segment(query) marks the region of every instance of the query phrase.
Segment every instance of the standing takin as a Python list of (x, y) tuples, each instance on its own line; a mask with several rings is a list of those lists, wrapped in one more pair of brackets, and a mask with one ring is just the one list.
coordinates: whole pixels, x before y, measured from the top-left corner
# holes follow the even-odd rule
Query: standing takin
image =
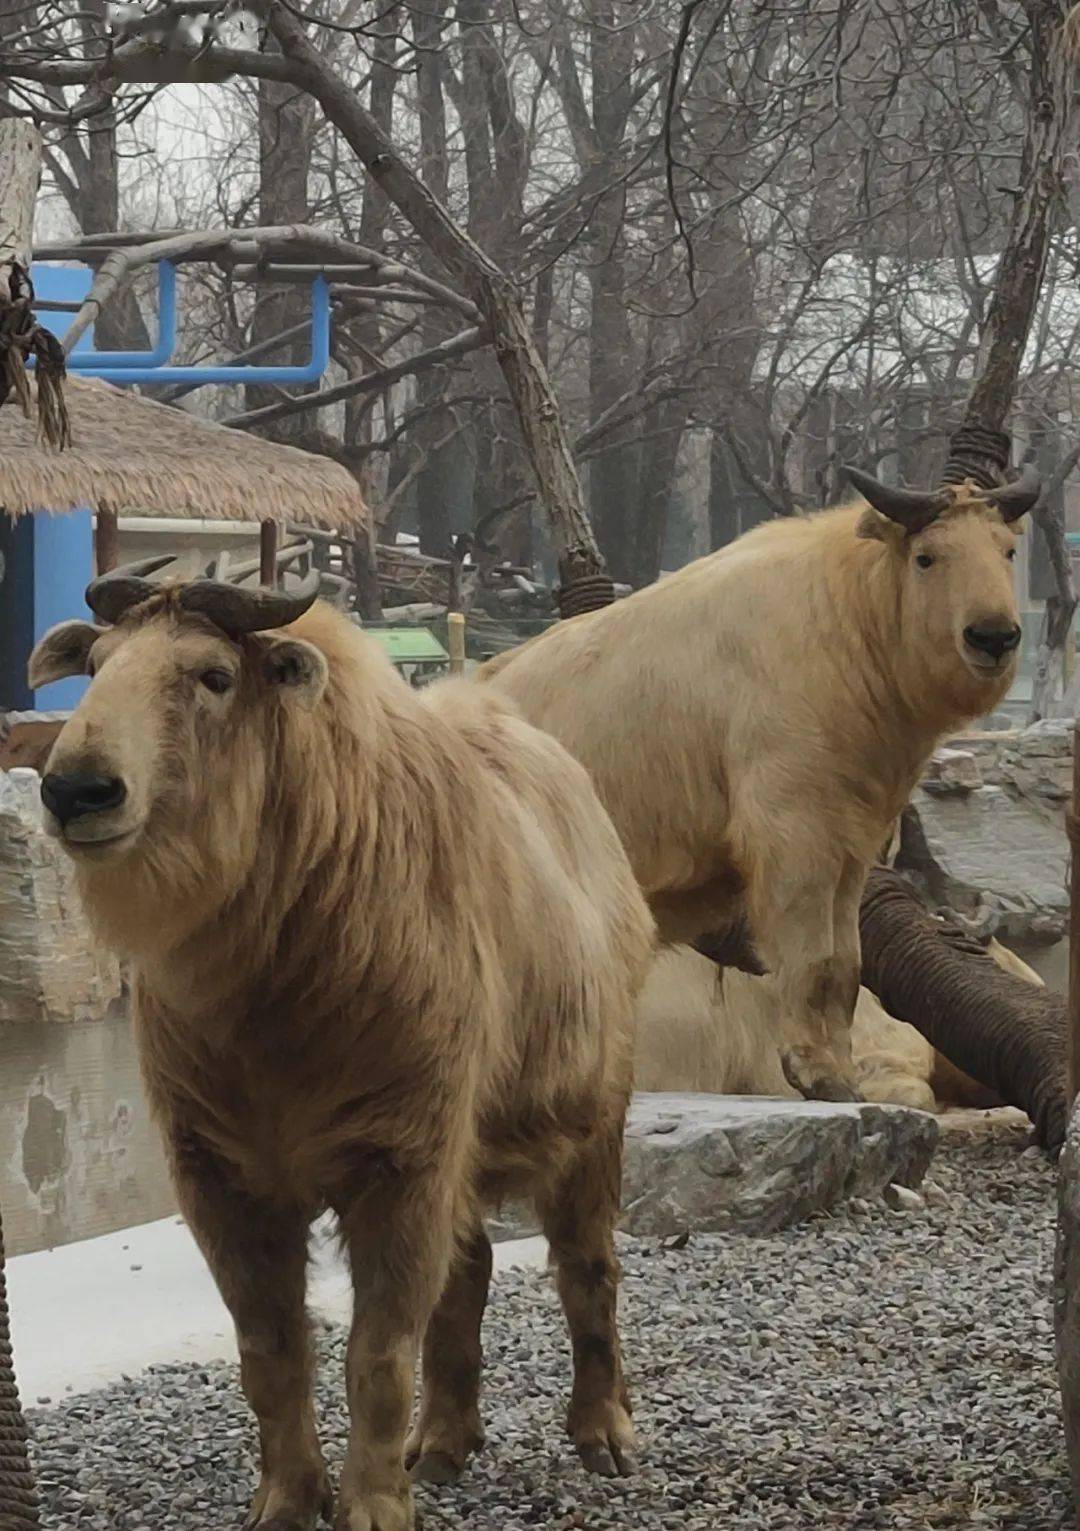
[(773, 522), (615, 604), (556, 626), (484, 666), (479, 674), (586, 765), (625, 845), (665, 942), (692, 943), (717, 960), (775, 974), (781, 1008), (796, 1031), (782, 1058), (788, 1082), (808, 1097), (850, 1099), (856, 1094), (849, 1035), (859, 986), (859, 903), (868, 872), (940, 737), (997, 706), (1012, 682), (1020, 633), (1012, 573), (1017, 521), (1036, 501), (1039, 484), (1028, 472), (1014, 484), (984, 493), (970, 482), (925, 493), (888, 487), (849, 469), (863, 500), (807, 517)]
[[(57, 739), (41, 784), (48, 828), (74, 860), (79, 889), (96, 931), (132, 968), (137, 1037), (147, 1089), (165, 1136), (180, 1203), (236, 1323), (244, 1391), (260, 1425), (262, 1472), (248, 1526), (307, 1531), (332, 1504), (312, 1407), (312, 1359), (303, 1303), (310, 1223), (326, 1207), (334, 1210), (351, 1263), (356, 1302), (346, 1373), (351, 1427), (335, 1522), (340, 1531), (405, 1531), (413, 1522), (407, 1471), (440, 1482), (456, 1476), (482, 1438), (479, 1410), (480, 1329), (492, 1259), (481, 1211), (506, 1193), (531, 1193), (552, 1250), (575, 1357), (568, 1430), (586, 1466), (603, 1474), (630, 1470), (634, 1442), (616, 1327), (616, 1222), (635, 1001), (653, 952), (653, 925), (618, 839), (580, 764), (498, 698), (462, 681), (415, 694), (373, 643), (304, 589), (292, 596), (202, 580), (167, 587), (148, 582), (144, 569), (99, 577), (86, 599), (105, 626), (68, 622), (44, 636), (30, 660), (31, 685), (88, 672), (93, 682)], [(415, 1353), (423, 1334), (424, 1388), (418, 1423), (407, 1444)]]

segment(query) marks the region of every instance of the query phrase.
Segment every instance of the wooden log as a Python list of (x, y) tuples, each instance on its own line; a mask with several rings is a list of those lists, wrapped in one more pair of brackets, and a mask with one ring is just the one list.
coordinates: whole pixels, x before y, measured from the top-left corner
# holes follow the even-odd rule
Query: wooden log
[(119, 565), (119, 541), (118, 518), (116, 512), (105, 510), (99, 510), (96, 517), (95, 536), (95, 568), (98, 575), (105, 574)]
[(265, 586), (275, 588), (277, 584), (277, 561), (279, 530), (277, 522), (273, 520), (265, 520), (261, 523), (260, 534), (260, 583)]
[(0, 118), (0, 303), (11, 298), (10, 281), (13, 263), (18, 263), (25, 272), (29, 269), (32, 251), (34, 212), (41, 177), (43, 150), (41, 133), (31, 122), (19, 118)]

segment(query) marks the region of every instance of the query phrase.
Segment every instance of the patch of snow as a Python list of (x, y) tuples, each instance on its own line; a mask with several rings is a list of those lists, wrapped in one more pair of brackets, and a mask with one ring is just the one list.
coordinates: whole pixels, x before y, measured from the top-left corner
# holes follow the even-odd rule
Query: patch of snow
[[(43, 1399), (60, 1402), (65, 1395), (102, 1387), (154, 1365), (236, 1358), (232, 1324), (190, 1232), (180, 1218), (170, 1218), (51, 1250), (17, 1257), (6, 1262), (16, 1371), (24, 1406), (34, 1407)], [(313, 1311), (335, 1322), (348, 1322), (351, 1305), (350, 1281), (329, 1225), (321, 1223), (314, 1232), (308, 1303)], [(496, 1246), (496, 1270), (545, 1263), (545, 1240), (534, 1238)]]

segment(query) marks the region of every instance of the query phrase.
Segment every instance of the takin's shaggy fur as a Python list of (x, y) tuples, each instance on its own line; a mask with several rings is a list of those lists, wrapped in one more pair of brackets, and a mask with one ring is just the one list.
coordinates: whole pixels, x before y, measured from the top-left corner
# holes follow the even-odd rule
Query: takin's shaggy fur
[(1014, 655), (981, 653), (971, 636), (1012, 643), (1019, 632), (1011, 566), (1017, 533), (969, 484), (943, 493), (948, 503), (933, 522), (912, 534), (861, 502), (802, 518), (772, 522), (612, 606), (562, 623), (482, 667), (479, 677), (515, 701), (530, 721), (552, 733), (587, 766), (627, 850), (665, 941), (692, 943), (709, 933), (747, 934), (764, 970), (774, 974), (796, 1032), (783, 1060), (787, 1079), (805, 1095), (849, 1098), (855, 1090), (849, 1035), (859, 984), (859, 905), (865, 879), (940, 737), (988, 711), (1005, 695), (1014, 674)]
[[(581, 766), (495, 695), (460, 681), (413, 693), (369, 638), (318, 605), (287, 629), (238, 639), (180, 610), (173, 590), (137, 605), (110, 630), (68, 623), (42, 640), (31, 664), (34, 685), (87, 665), (95, 679), (56, 742), (42, 790), (48, 804), (70, 780), (123, 782), (121, 803), (49, 825), (73, 855), (81, 894), (99, 935), (133, 965), (136, 1029), (147, 1087), (167, 1142), (179, 1198), (236, 1322), (245, 1393), (260, 1422), (263, 1473), (249, 1524), (279, 1531), (310, 1531), (329, 1495), (311, 1402), (312, 1363), (303, 1305), (309, 1224), (324, 1206), (335, 1210), (352, 1264), (357, 1306), (346, 1371), (352, 1425), (336, 1520), (341, 1531), (403, 1531), (413, 1521), (405, 1461), (434, 1479), (455, 1475), (482, 1437), (478, 1408), (479, 1332), (492, 1254), (480, 1220), (483, 1205), (512, 1191), (532, 1193), (551, 1246), (573, 1343), (575, 1375), (568, 1427), (587, 1466), (608, 1473), (629, 1467), (633, 1438), (615, 1323), (617, 1267), (613, 1245), (636, 996), (654, 951), (652, 922), (617, 837)], [(422, 1413), (406, 1453), (415, 1348), (428, 1316)]]
[[(658, 954), (639, 1000), (635, 1055), (635, 1082), (638, 1089), (789, 1097), (796, 1094), (785, 1078), (780, 1058), (789, 1041), (774, 981), (723, 968), (688, 947), (674, 946)], [(866, 1100), (938, 1111), (957, 1106), (988, 1106), (1002, 1103), (999, 1097), (949, 1064), (914, 1027), (889, 1015), (870, 991), (860, 986), (852, 1030), (853, 1062), (858, 1089)], [(1008, 949), (991, 940), (986, 954), (1003, 970), (1041, 988), (1041, 978)]]

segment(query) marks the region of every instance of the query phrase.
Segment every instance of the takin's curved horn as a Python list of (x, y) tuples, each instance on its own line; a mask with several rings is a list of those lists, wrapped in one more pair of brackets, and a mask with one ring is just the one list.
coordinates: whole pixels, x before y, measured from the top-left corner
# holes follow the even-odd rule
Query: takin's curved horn
[(844, 464), (844, 471), (853, 486), (873, 508), (912, 533), (922, 530), (934, 520), (949, 503), (948, 496), (940, 491), (918, 491), (884, 485), (872, 476), (853, 466)]
[(118, 567), (92, 580), (86, 589), (84, 597), (87, 607), (102, 620), (114, 626), (134, 606), (156, 593), (160, 586), (146, 577), (175, 562), (173, 554), (144, 559)]
[(1038, 501), (1042, 491), (1040, 478), (1033, 464), (1029, 462), (1023, 465), (1019, 478), (1012, 482), (984, 493), (984, 498), (998, 509), (1006, 523), (1012, 523), (1031, 510)]
[(318, 597), (321, 577), (313, 568), (292, 591), (264, 588), (244, 588), (234, 584), (201, 578), (179, 588), (179, 604), (186, 611), (203, 615), (227, 633), (241, 635), (289, 625), (307, 611)]

